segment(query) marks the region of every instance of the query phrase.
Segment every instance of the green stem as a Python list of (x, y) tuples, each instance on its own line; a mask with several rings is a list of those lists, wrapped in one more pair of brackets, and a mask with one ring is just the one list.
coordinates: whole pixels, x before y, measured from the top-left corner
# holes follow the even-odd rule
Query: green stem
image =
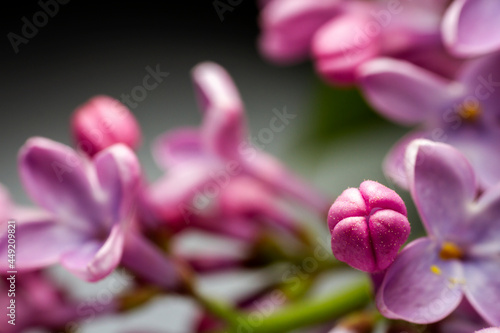
[[(337, 293), (333, 294), (327, 297), (319, 299), (302, 300), (286, 306), (259, 322), (255, 322), (255, 316), (250, 317), (252, 313), (249, 313), (232, 321), (232, 332), (237, 332), (245, 325), (248, 327), (253, 328), (253, 332), (265, 333), (278, 332), (286, 332), (295, 329), (323, 323), (327, 322), (360, 308), (368, 304), (371, 298), (371, 287), (368, 279), (364, 279)], [(236, 321), (237, 326), (233, 326)]]
[(238, 323), (237, 319), (243, 316), (243, 314), (239, 312), (230, 305), (224, 303), (220, 301), (214, 300), (202, 295), (194, 289), (191, 289), (189, 295), (201, 305), (206, 311), (224, 321), (232, 327), (236, 327)]

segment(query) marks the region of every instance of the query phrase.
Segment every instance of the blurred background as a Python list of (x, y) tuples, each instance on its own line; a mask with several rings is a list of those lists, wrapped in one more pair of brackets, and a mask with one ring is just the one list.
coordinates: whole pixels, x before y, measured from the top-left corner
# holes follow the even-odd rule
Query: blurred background
[[(297, 115), (283, 132), (277, 134), (265, 148), (286, 162), (290, 168), (310, 181), (334, 199), (347, 187), (358, 186), (364, 179), (372, 179), (393, 187), (382, 174), (381, 166), (385, 153), (405, 131), (382, 120), (366, 106), (357, 91), (347, 89), (335, 90), (324, 85), (316, 76), (310, 62), (286, 68), (267, 63), (259, 54), (256, 45), (259, 32), (257, 3), (252, 0), (244, 0), (220, 16), (211, 0), (197, 1), (162, 1), (110, 2), (73, 0), (58, 4), (58, 10), (44, 22), (39, 13), (47, 1), (13, 1), (2, 11), (1, 74), (0, 124), (1, 162), (0, 182), (9, 189), (16, 203), (29, 204), (29, 200), (22, 191), (16, 169), (16, 158), (19, 147), (31, 136), (44, 136), (71, 145), (69, 122), (73, 110), (94, 95), (105, 94), (120, 99), (142, 83), (150, 67), (170, 74), (131, 109), (141, 125), (144, 139), (139, 154), (148, 178), (153, 181), (161, 175), (150, 154), (150, 144), (160, 133), (178, 126), (197, 126), (201, 120), (190, 81), (190, 69), (198, 63), (209, 59), (225, 67), (234, 78), (246, 105), (249, 124), (253, 134), (268, 126), (274, 108)], [(119, 332), (128, 329), (146, 329), (173, 332), (188, 332), (193, 317), (192, 304), (178, 297), (159, 300), (121, 320), (111, 319), (92, 320), (82, 328), (84, 332)], [(238, 284), (258, 283), (258, 275), (250, 275), (237, 279), (213, 278), (221, 288), (211, 287), (210, 292), (219, 296), (230, 295), (240, 288)], [(70, 283), (75, 291), (86, 298), (107, 284), (106, 280), (94, 286), (77, 281), (55, 269), (53, 274), (64, 283)], [(23, 38), (23, 28), (30, 36), (13, 48), (11, 32)], [(23, 26), (35, 19), (43, 23), (33, 31)]]

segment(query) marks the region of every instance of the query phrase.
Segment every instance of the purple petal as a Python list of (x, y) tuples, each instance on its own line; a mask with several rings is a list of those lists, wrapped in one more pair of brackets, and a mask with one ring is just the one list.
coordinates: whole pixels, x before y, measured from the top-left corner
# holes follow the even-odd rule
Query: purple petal
[(261, 235), (261, 226), (251, 219), (240, 217), (223, 217), (218, 215), (209, 217), (201, 216), (193, 216), (191, 223), (194, 228), (215, 234), (226, 236), (232, 239), (236, 239), (251, 244), (255, 243), (256, 239)]
[(93, 160), (96, 170), (98, 179), (102, 189), (106, 196), (107, 202), (106, 207), (109, 209), (107, 219), (101, 223), (109, 228), (113, 225), (120, 223), (125, 225), (132, 220), (135, 212), (135, 204), (137, 197), (138, 186), (141, 179), (141, 170), (138, 159), (132, 150), (123, 144), (116, 144), (98, 153)]
[(469, 244), (472, 244), (468, 250), (469, 254), (480, 256), (500, 256), (500, 250), (500, 225), (497, 221), (500, 214), (500, 183), (497, 183), (497, 185), (489, 189), (481, 195), (477, 202), (470, 206), (470, 211), (472, 212), (471, 225), (467, 233), (462, 237), (467, 239)]
[(269, 188), (249, 177), (242, 176), (231, 179), (226, 177), (227, 184), (223, 184), (218, 202), (221, 212), (224, 216), (240, 217), (244, 216), (261, 222), (266, 223), (273, 227), (279, 226), (288, 231), (292, 232), (296, 232), (296, 226), (291, 212), (281, 205), (275, 192), (270, 191)]
[(101, 208), (98, 202), (102, 200), (101, 194), (89, 183), (91, 171), (87, 160), (67, 146), (45, 138), (36, 137), (28, 140), (19, 152), (19, 169), (21, 179), (27, 192), (36, 203), (57, 215), (60, 220), (82, 230), (91, 231), (93, 227), (101, 222)]
[(465, 295), (477, 312), (488, 322), (493, 326), (500, 326), (500, 313), (499, 309), (500, 289), (500, 277), (499, 273), (500, 263), (500, 258), (497, 253), (497, 258), (486, 259), (470, 260), (464, 262), (465, 288)]
[(155, 140), (152, 151), (153, 151), (153, 156), (158, 165), (166, 169), (176, 166), (183, 163), (202, 158), (205, 158), (199, 130), (194, 128), (182, 128), (165, 133)]
[(442, 22), (442, 29), (443, 39), (446, 45), (453, 54), (460, 56), (476, 56), (492, 52), (500, 49), (500, 32), (498, 28), (498, 17), (500, 17), (500, 2), (493, 0), (454, 0), (447, 10)]
[(313, 41), (313, 54), (317, 71), (328, 81), (334, 83), (352, 83), (356, 78), (356, 69), (363, 63), (375, 57), (380, 53), (381, 44), (378, 36), (371, 38), (364, 34), (359, 34), (359, 27), (364, 27), (368, 19), (365, 15), (354, 15), (350, 12), (333, 19), (322, 27), (316, 34)]
[(174, 290), (179, 285), (180, 279), (180, 270), (176, 262), (167, 256), (158, 248), (140, 235), (130, 234), (126, 240), (123, 256), (123, 265), (134, 272), (135, 274), (149, 282), (165, 288), (170, 291)]
[(500, 53), (496, 53), (470, 61), (464, 66), (459, 79), (466, 87), (469, 96), (458, 101), (465, 103), (479, 103), (479, 107), (481, 112), (479, 120), (485, 127), (490, 128), (497, 133), (500, 128), (500, 112), (498, 106), (500, 102), (500, 68), (498, 64), (500, 61)]
[(428, 140), (419, 139), (412, 142), (408, 147), (405, 159), (410, 190), (414, 201), (429, 235), (442, 239), (446, 237), (448, 241), (460, 239), (461, 234), (467, 230), (468, 212), (468, 206), (475, 198), (477, 189), (475, 177), (473, 170), (467, 159), (456, 149), (446, 144), (433, 142)]
[(206, 146), (209, 151), (225, 158), (233, 159), (239, 156), (238, 148), (240, 144), (244, 139), (246, 135), (246, 126), (243, 106), (237, 89), (228, 73), (220, 66), (214, 63), (203, 63), (196, 66), (192, 72), (192, 76), (204, 115), (204, 119), (201, 131), (202, 141)]
[(422, 324), (433, 323), (446, 317), (460, 304), (463, 294), (459, 285), (450, 282), (450, 278), (458, 280), (462, 279), (460, 262), (453, 260), (443, 261), (439, 259), (439, 251), (436, 244), (428, 238), (421, 238), (409, 244), (399, 255), (394, 262), (388, 269), (383, 282), (377, 294), (377, 306), (382, 314), (388, 318), (399, 319)]
[(392, 181), (401, 188), (405, 189), (409, 188), (406, 171), (405, 162), (405, 154), (408, 146), (413, 140), (426, 137), (426, 132), (416, 131), (408, 134), (402, 138), (394, 145), (386, 156), (383, 165), (384, 174)]
[(293, 197), (314, 209), (320, 214), (326, 213), (330, 205), (328, 199), (316, 191), (306, 182), (294, 175), (288, 170), (275, 158), (269, 154), (257, 152), (252, 159), (243, 160), (246, 172), (269, 186), (273, 189), (289, 195)]
[(316, 31), (339, 11), (340, 4), (340, 0), (318, 0), (314, 1), (292, 0), (276, 0), (271, 3), (262, 10), (260, 19), (262, 34), (259, 43), (261, 52), (268, 58), (276, 62), (283, 63), (291, 63), (302, 60), (309, 55), (311, 46), (311, 41)]
[(447, 80), (408, 62), (387, 58), (379, 58), (363, 64), (358, 71), (360, 83), (365, 96), (372, 105), (384, 116), (396, 122), (406, 125), (411, 125), (423, 122), (437, 117), (442, 108), (454, 98), (454, 92)]
[[(64, 225), (53, 221), (52, 216), (40, 212), (37, 217), (31, 215), (30, 220), (16, 219), (15, 230), (15, 251), (16, 265), (15, 269), (22, 270), (32, 270), (46, 267), (58, 262), (61, 256), (66, 252), (79, 246), (83, 240), (83, 238), (78, 231), (72, 230)], [(0, 237), (0, 269), (4, 272), (9, 269), (8, 264), (8, 240), (7, 225), (1, 225), (5, 229)]]
[[(445, 78), (452, 79), (456, 78), (462, 66), (466, 60), (452, 56), (440, 41), (440, 37), (436, 37), (434, 42), (423, 43), (423, 45), (418, 45), (410, 48), (404, 52), (397, 53), (397, 58), (400, 59), (405, 60)], [(413, 16), (419, 16), (409, 11)], [(388, 38), (393, 38), (390, 34)]]
[(109, 275), (119, 264), (122, 256), (125, 233), (123, 224), (117, 224), (112, 229), (106, 241), (102, 242), (95, 240), (89, 240), (84, 243), (75, 250), (65, 253), (61, 259), (61, 264), (67, 269), (80, 278), (90, 282), (94, 282), (102, 279)]
[(458, 149), (467, 157), (474, 169), (478, 179), (478, 183), (481, 189), (488, 189), (500, 182), (500, 168), (496, 167), (500, 164), (500, 133), (496, 133), (483, 129), (466, 128), (456, 132), (449, 132), (447, 135), (447, 142)]
[(205, 62), (194, 67), (191, 73), (200, 106), (203, 112), (208, 112), (212, 109), (225, 109), (242, 110), (243, 108), (239, 93), (230, 76), (225, 69), (215, 63), (209, 62)]
[(151, 185), (147, 190), (145, 199), (148, 205), (150, 205), (156, 210), (159, 215), (165, 219), (170, 219), (187, 218), (195, 211), (202, 208), (194, 205), (192, 201), (200, 189), (202, 193), (202, 187), (211, 181), (210, 173), (214, 170), (213, 165), (196, 163), (186, 165), (181, 168), (174, 168), (166, 175)]

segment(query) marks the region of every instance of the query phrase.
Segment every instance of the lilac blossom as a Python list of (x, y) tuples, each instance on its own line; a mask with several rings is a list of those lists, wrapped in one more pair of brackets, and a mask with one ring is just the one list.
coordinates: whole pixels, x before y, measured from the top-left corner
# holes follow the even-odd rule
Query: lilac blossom
[(372, 273), (383, 271), (393, 262), (400, 248), (407, 239), (410, 233), (410, 226), (408, 221), (406, 208), (403, 201), (396, 192), (374, 181), (364, 181), (359, 189), (353, 188), (347, 189), (339, 196), (330, 209), (328, 217), (328, 225), (332, 236), (331, 243), (333, 253), (338, 260), (345, 262), (357, 269)]
[(451, 144), (463, 152), (470, 160), (479, 178), (480, 186), (484, 188), (490, 187), (500, 180), (500, 170), (497, 166), (500, 162), (500, 116), (498, 105), (500, 98), (500, 71), (497, 65), (500, 59), (500, 54), (493, 54), (469, 62), (462, 69), (456, 80), (447, 79), (407, 62), (388, 58), (382, 58), (371, 61), (360, 67), (359, 76), (362, 89), (369, 102), (384, 116), (397, 123), (405, 125), (420, 125), (418, 129), (396, 144), (386, 159), (384, 167), (386, 174), (402, 187), (407, 187), (404, 170), (404, 152), (407, 145), (411, 140), (420, 137)]
[[(114, 145), (96, 154), (91, 161), (67, 146), (41, 137), (36, 137), (28, 140), (19, 153), (19, 167), (21, 180), (28, 194), (46, 213), (28, 217), (20, 217), (16, 227), (16, 268), (21, 272), (39, 269), (58, 263), (83, 280), (96, 281), (105, 277), (113, 271), (122, 260), (136, 271), (143, 273), (152, 278), (149, 274), (159, 274), (156, 280), (163, 284), (173, 285), (175, 277), (175, 271), (167, 261), (163, 263), (153, 249), (133, 231), (135, 216), (135, 203), (138, 185), (141, 175), (139, 163), (135, 155), (129, 148), (122, 144)], [(0, 237), (1, 261), (0, 266), (4, 269), (7, 262), (7, 235)], [(135, 260), (147, 254), (149, 259)]]
[(219, 65), (212, 63), (202, 63), (194, 68), (192, 74), (203, 115), (203, 125), (199, 128), (183, 128), (168, 132), (159, 138), (153, 148), (153, 153), (156, 160), (167, 172), (165, 176), (150, 186), (146, 193), (146, 204), (153, 207), (165, 219), (175, 219), (192, 211), (193, 202), (199, 201), (201, 206), (206, 205), (220, 193), (234, 179), (244, 176), (267, 187), (269, 191), (291, 196), (321, 213), (326, 212), (328, 205), (327, 200), (290, 172), (277, 159), (255, 147), (247, 140), (247, 128), (245, 123), (244, 110), (239, 94), (228, 73)]
[(275, 0), (263, 8), (260, 19), (262, 32), (260, 43), (261, 52), (268, 58), (279, 63), (296, 62), (309, 56), (313, 58), (317, 71), (329, 82), (336, 84), (351, 84), (356, 82), (356, 69), (365, 62), (383, 56), (404, 59), (446, 76), (453, 76), (461, 62), (447, 54), (441, 39), (440, 28), (441, 18), (446, 6), (446, 1), (434, 1), (430, 0), (420, 1), (355, 1), (325, 0), (321, 1)]
[(78, 148), (91, 156), (104, 149), (116, 143), (123, 143), (132, 148), (137, 148), (141, 139), (141, 133), (139, 125), (133, 115), (128, 108), (117, 100), (103, 95), (94, 97), (76, 109), (72, 117), (71, 126), (73, 136)]
[(269, 2), (262, 10), (260, 18), (260, 22), (262, 33), (259, 42), (261, 52), (268, 58), (276, 62), (283, 63), (291, 63), (303, 60), (310, 56), (312, 39), (319, 28), (342, 11), (343, 4), (343, 0), (320, 0), (314, 1), (292, 0), (275, 0)]
[(450, 145), (420, 139), (412, 142), (407, 149), (406, 165), (411, 194), (428, 235), (412, 242), (404, 248), (387, 271), (377, 294), (377, 305), (382, 314), (388, 318), (401, 319), (416, 323), (432, 323), (443, 319), (453, 312), (465, 298), (485, 321), (492, 325), (500, 325), (499, 301), (500, 297), (500, 277), (497, 273), (500, 267), (500, 225), (498, 221), (500, 214), (500, 188), (496, 186), (480, 194), (475, 174), (470, 164), (464, 155)]
[(498, 19), (500, 16), (500, 2), (493, 0), (454, 0), (447, 10), (443, 19), (442, 26), (442, 33), (444, 42), (450, 52), (458, 56), (464, 56), (469, 57), (481, 55), (493, 52), (500, 50), (500, 32), (498, 28)]

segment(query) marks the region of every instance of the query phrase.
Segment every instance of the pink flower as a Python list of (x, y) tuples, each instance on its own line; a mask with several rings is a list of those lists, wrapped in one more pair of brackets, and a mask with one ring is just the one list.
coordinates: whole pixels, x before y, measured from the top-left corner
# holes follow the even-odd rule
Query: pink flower
[(139, 125), (133, 115), (126, 106), (120, 103), (119, 101), (107, 96), (102, 95), (94, 97), (81, 106), (76, 109), (71, 121), (72, 133), (78, 148), (91, 156), (108, 147), (116, 143), (122, 143), (133, 149), (137, 147), (141, 140), (141, 133)]
[(293, 174), (282, 164), (272, 156), (254, 147), (247, 139), (247, 128), (245, 123), (244, 108), (238, 92), (228, 73), (216, 63), (202, 63), (194, 68), (192, 74), (203, 115), (203, 125), (199, 128), (183, 128), (166, 133), (159, 138), (153, 148), (154, 157), (160, 166), (167, 170), (167, 174), (148, 189), (146, 196), (147, 205), (154, 208), (164, 219), (177, 220), (184, 212), (184, 208), (194, 206), (192, 201), (208, 202), (218, 197), (225, 187), (235, 179), (241, 177), (249, 177), (266, 188), (270, 192), (290, 196), (307, 205), (320, 213), (326, 211), (328, 205), (326, 199)]
[(372, 273), (383, 271), (393, 262), (400, 248), (407, 239), (410, 233), (410, 226), (408, 221), (406, 208), (401, 198), (392, 190), (374, 181), (366, 181), (361, 184), (359, 189), (351, 188), (344, 191), (333, 204), (328, 215), (328, 226), (332, 236), (331, 243), (333, 253), (338, 260), (345, 262), (357, 269)]
[(381, 313), (388, 318), (399, 319), (417, 323), (432, 323), (443, 319), (453, 312), (465, 298), (485, 321), (492, 325), (500, 325), (500, 310), (498, 301), (500, 297), (500, 222), (500, 186), (495, 186), (480, 194), (472, 167), (464, 156), (457, 150), (449, 145), (423, 140), (416, 140), (408, 146), (406, 160), (411, 194), (429, 236), (415, 240), (404, 248), (387, 271), (377, 294), (377, 305)]
[(260, 39), (261, 52), (268, 58), (279, 63), (295, 62), (311, 56), (319, 73), (329, 82), (336, 84), (350, 84), (356, 82), (356, 69), (366, 61), (382, 56), (408, 60), (418, 65), (446, 76), (453, 76), (461, 62), (446, 54), (441, 38), (440, 29), (441, 18), (446, 6), (446, 1), (441, 0), (403, 1), (360, 1), (324, 0), (320, 1), (276, 0), (263, 8), (261, 15), (262, 35)]

